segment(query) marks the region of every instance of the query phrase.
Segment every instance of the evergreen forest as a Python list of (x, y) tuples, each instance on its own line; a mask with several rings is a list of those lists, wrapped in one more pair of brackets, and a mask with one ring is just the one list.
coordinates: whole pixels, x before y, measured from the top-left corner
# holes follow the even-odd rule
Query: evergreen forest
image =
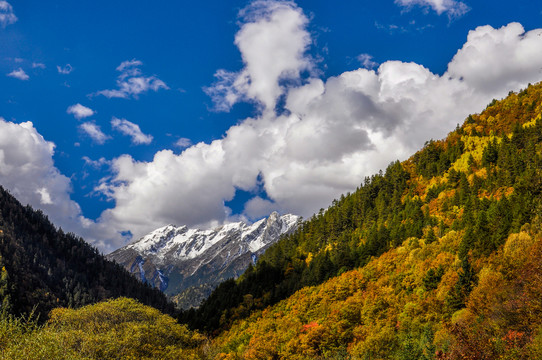
[(75, 308), (94, 303), (102, 300), (124, 296), (133, 298), (171, 314), (174, 308), (160, 291), (138, 281), (119, 265), (104, 258), (100, 253), (81, 238), (56, 228), (41, 211), (34, 210), (29, 206), (23, 206), (8, 192), (0, 186), (0, 288), (1, 312), (16, 315), (27, 315), (31, 313), (44, 321), (52, 308), (65, 307)]

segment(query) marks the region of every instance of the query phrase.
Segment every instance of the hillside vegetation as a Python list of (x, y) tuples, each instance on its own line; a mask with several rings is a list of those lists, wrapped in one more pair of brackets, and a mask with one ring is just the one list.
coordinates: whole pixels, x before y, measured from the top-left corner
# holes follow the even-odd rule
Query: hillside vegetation
[(145, 304), (150, 305), (169, 313), (173, 313), (173, 306), (160, 291), (138, 281), (119, 265), (104, 258), (98, 251), (80, 238), (56, 228), (41, 211), (35, 211), (29, 206), (24, 207), (10, 194), (0, 186), (0, 312), (17, 315), (28, 314), (33, 311), (43, 322), (51, 309), (62, 306), (78, 307), (114, 297), (124, 296), (138, 299)]
[(461, 232), (451, 231), (433, 243), (413, 238), (369, 263), (363, 268), (345, 273), (316, 287), (306, 287), (280, 303), (235, 324), (231, 330), (220, 335), (215, 341), (217, 358), (238, 359), (336, 359), (340, 358), (373, 359), (541, 359), (542, 353), (542, 239), (540, 223), (538, 217), (535, 226), (523, 226), (523, 231), (510, 235), (503, 248), (469, 268), (456, 256), (462, 241)]
[[(240, 359), (309, 359), (313, 358), (400, 359), (537, 359), (542, 357), (542, 207), (541, 203), (542, 179), (542, 88), (540, 84), (492, 103), (482, 114), (471, 116), (444, 140), (427, 142), (423, 149), (405, 162), (391, 164), (386, 171), (367, 179), (355, 193), (345, 196), (307, 222), (296, 234), (282, 240), (265, 253), (257, 265), (238, 281), (222, 285), (196, 314), (208, 321), (192, 320), (195, 325), (208, 330), (232, 327), (219, 335), (215, 342), (217, 358)], [(290, 296), (272, 307), (265, 306)], [(232, 300), (220, 303), (219, 298)]]
[(56, 359), (60, 360), (83, 359), (187, 359), (200, 359), (197, 348), (206, 338), (188, 330), (185, 325), (180, 325), (172, 318), (151, 307), (145, 306), (131, 299), (120, 298), (76, 309), (58, 308), (53, 310), (47, 323), (41, 327), (31, 319), (19, 319), (4, 315), (0, 320), (0, 359)]

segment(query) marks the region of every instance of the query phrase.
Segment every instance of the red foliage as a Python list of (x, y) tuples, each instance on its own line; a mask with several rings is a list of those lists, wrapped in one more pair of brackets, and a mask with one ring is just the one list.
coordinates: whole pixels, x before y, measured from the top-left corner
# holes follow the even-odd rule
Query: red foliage
[(303, 325), (302, 332), (305, 332), (312, 328), (317, 327), (319, 324), (315, 321), (312, 322), (308, 324)]

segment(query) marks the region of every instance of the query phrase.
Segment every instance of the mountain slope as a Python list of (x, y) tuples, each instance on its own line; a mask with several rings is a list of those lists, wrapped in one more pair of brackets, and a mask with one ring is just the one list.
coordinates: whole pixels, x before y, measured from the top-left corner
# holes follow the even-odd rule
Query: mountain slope
[(223, 333), (214, 342), (215, 351), (225, 358), (254, 359), (349, 359), (540, 359), (542, 354), (542, 267), (540, 260), (542, 253), (542, 217), (537, 217), (533, 222), (507, 238), (502, 250), (473, 264), (473, 272), (478, 274), (463, 308), (458, 311), (454, 303), (454, 295), (459, 283), (468, 283), (468, 275), (457, 256), (462, 239), (461, 232), (452, 231), (433, 242), (413, 238), (369, 262), (365, 267), (345, 273), (318, 286), (303, 288), (287, 299), (234, 325), (231, 330)]
[(356, 192), (344, 196), (306, 222), (293, 234), (283, 239), (269, 248), (254, 267), (249, 269), (237, 282), (228, 282), (220, 285), (198, 310), (183, 313), (180, 318), (194, 327), (213, 332), (229, 327), (233, 322), (286, 298), (306, 286), (317, 285), (350, 269), (361, 267), (390, 250), (403, 245), (406, 240), (414, 239), (428, 243), (440, 240), (453, 230), (458, 234), (460, 240), (457, 246), (456, 278), (461, 279), (454, 288), (448, 301), (451, 313), (464, 307), (475, 280), (473, 265), (490, 255), (501, 247), (511, 233), (518, 233), (523, 225), (532, 221), (541, 202), (542, 184), (541, 157), (542, 141), (542, 85), (538, 84), (518, 93), (511, 93), (506, 100), (491, 103), (483, 113), (471, 116), (444, 140), (427, 142), (425, 147), (404, 163), (394, 162), (385, 171), (366, 179)]
[(125, 296), (135, 298), (146, 304), (172, 314), (174, 308), (159, 291), (139, 282), (120, 266), (106, 259), (94, 248), (73, 234), (66, 234), (61, 229), (57, 230), (42, 212), (33, 210), (30, 206), (23, 207), (16, 199), (0, 186), (0, 300), (2, 304), (2, 310), (15, 314), (30, 313), (36, 306), (36, 311), (44, 320), (52, 308), (60, 306), (77, 307), (113, 297)]
[(236, 278), (243, 273), (250, 264), (255, 262), (260, 254), (283, 235), (293, 232), (297, 226), (300, 217), (288, 214), (281, 216), (275, 212), (267, 218), (250, 225), (241, 222), (228, 224), (211, 230), (189, 229), (185, 226), (177, 227), (170, 225), (156, 230), (136, 241), (108, 255), (108, 259), (116, 261), (144, 282), (147, 282), (159, 288), (167, 294), (174, 297), (183, 309), (199, 305), (219, 283), (229, 278)]

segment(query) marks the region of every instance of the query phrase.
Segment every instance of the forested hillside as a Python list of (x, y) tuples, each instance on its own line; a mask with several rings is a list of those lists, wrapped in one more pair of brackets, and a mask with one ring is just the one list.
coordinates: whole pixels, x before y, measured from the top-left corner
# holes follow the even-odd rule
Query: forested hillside
[(471, 260), (472, 264), (456, 256), (464, 240), (464, 232), (452, 230), (432, 243), (426, 239), (411, 238), (396, 248), (369, 262), (365, 267), (347, 272), (318, 286), (303, 288), (287, 299), (270, 308), (256, 312), (249, 318), (235, 323), (231, 329), (221, 334), (215, 341), (215, 359), (453, 359), (542, 359), (542, 227), (541, 218), (537, 217), (532, 224), (523, 226), (520, 232), (512, 234), (506, 239), (503, 247), (489, 256)]
[(151, 287), (138, 281), (119, 265), (105, 259), (101, 254), (82, 239), (72, 234), (67, 234), (53, 226), (42, 212), (33, 210), (30, 206), (24, 207), (4, 189), (0, 187), (0, 287), (1, 311), (17, 315), (30, 313), (34, 309), (44, 320), (51, 309), (62, 306), (77, 307), (113, 297), (125, 296), (134, 298), (168, 313), (173, 312), (173, 307), (162, 293)]
[[(403, 336), (415, 338), (422, 333), (398, 332), (405, 321), (391, 315), (386, 308), (412, 306), (415, 312), (424, 313), (435, 323), (449, 325), (452, 316), (469, 304), (471, 292), (491, 269), (498, 269), (503, 260), (502, 247), (511, 237), (539, 239), (538, 231), (529, 227), (541, 210), (542, 170), (542, 86), (538, 84), (518, 93), (510, 93), (505, 100), (492, 102), (482, 113), (470, 116), (443, 140), (426, 142), (425, 147), (406, 161), (392, 163), (385, 171), (366, 179), (354, 193), (345, 195), (304, 223), (298, 231), (275, 244), (239, 280), (223, 283), (198, 310), (183, 313), (181, 319), (194, 327), (216, 334), (238, 320), (253, 314), (250, 321), (242, 321), (228, 336), (241, 330), (242, 336), (233, 342), (241, 349), (248, 349), (248, 344), (256, 338), (252, 327), (264, 326), (258, 320), (263, 309), (303, 289), (295, 298), (264, 312), (264, 318), (278, 314), (286, 318), (297, 317), (287, 309), (295, 303), (303, 304), (298, 297), (308, 292), (323, 292), (309, 304), (317, 305), (319, 301), (332, 305), (337, 298), (331, 293), (327, 299), (322, 288), (306, 289), (353, 269), (365, 267), (358, 271), (364, 274), (386, 263), (386, 258), (397, 257), (391, 264), (407, 268), (390, 268), (388, 272), (372, 272), (359, 281), (351, 272), (331, 281), (326, 286), (335, 287), (344, 280), (349, 291), (338, 297), (344, 302), (357, 291), (365, 292), (365, 283), (383, 282), (379, 290), (351, 301), (378, 303), (371, 308), (372, 316), (383, 319), (396, 338)], [(322, 336), (323, 342), (332, 341), (334, 351), (350, 351), (352, 339), (365, 339), (369, 333), (355, 333), (355, 326), (345, 326), (338, 338)], [(306, 328), (293, 326), (299, 334), (322, 330), (320, 316), (326, 312), (315, 306), (313, 315), (298, 320)], [(419, 320), (419, 329), (427, 329), (428, 343), (433, 343), (435, 330), (426, 320)], [(373, 317), (363, 319), (353, 303), (352, 325), (374, 321)], [(392, 294), (407, 294), (395, 303), (377, 294), (383, 291)], [(412, 251), (426, 254), (411, 264), (405, 262)], [(533, 338), (537, 324), (533, 322), (529, 331), (513, 329)], [(507, 269), (501, 270), (499, 277), (511, 276)], [(380, 275), (394, 278), (392, 284), (382, 279)], [(396, 330), (392, 325), (393, 318), (398, 321)], [(238, 353), (230, 342), (228, 349)], [(308, 307), (300, 313), (310, 314)], [(529, 248), (523, 242), (519, 247)], [(322, 345), (314, 342), (315, 349)], [(358, 354), (371, 354), (364, 350)], [(425, 302), (428, 296), (433, 300)]]

